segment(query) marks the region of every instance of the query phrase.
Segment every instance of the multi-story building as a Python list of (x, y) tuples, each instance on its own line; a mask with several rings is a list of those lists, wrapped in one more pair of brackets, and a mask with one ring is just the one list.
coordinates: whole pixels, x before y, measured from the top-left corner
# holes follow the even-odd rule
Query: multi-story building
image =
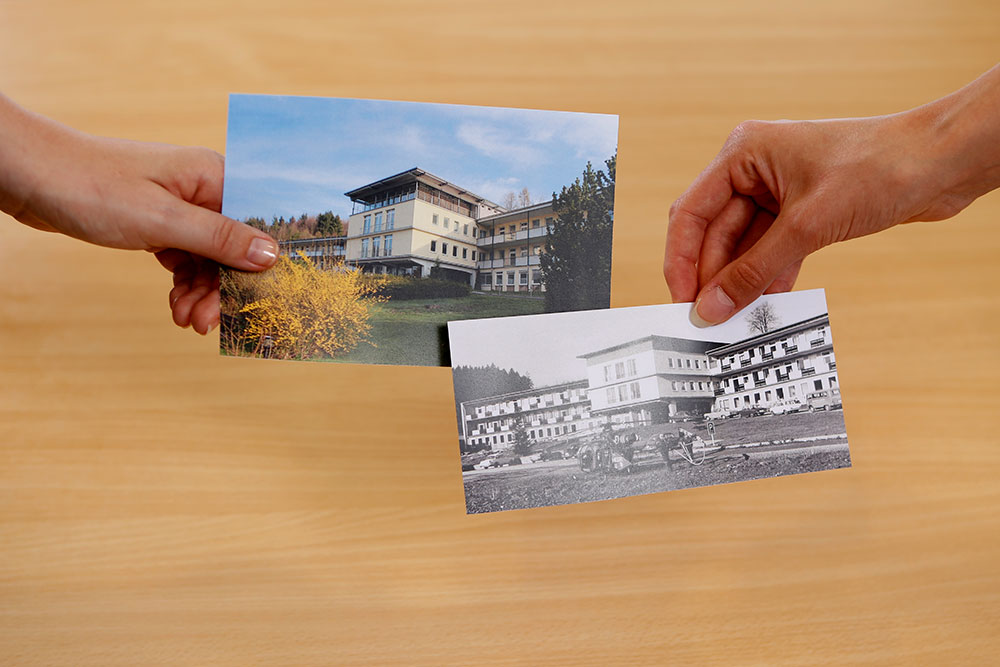
[(522, 420), (529, 438), (537, 442), (584, 432), (594, 428), (598, 422), (592, 418), (586, 379), (557, 385), (509, 393), (503, 395), (468, 401), (461, 404), (461, 419), (466, 446), (476, 449), (490, 447), (494, 452), (514, 446), (514, 430), (518, 420)]
[(481, 256), (477, 241), (479, 234), (477, 220), (504, 211), (499, 205), (421, 169), (414, 168), (344, 193), (353, 201), (353, 212), (349, 219), (346, 246), (346, 261), (367, 271), (425, 277), (435, 268), (445, 277), (468, 281), (472, 286), (476, 283), (477, 263)]
[(539, 256), (544, 252), (545, 236), (556, 220), (551, 201), (510, 210), (419, 168), (414, 168), (344, 193), (354, 202), (349, 220), (345, 256), (347, 263), (371, 272), (428, 277), (432, 271), (445, 278), (467, 281), (475, 288), (490, 291), (520, 292), (544, 289)]
[(663, 423), (683, 413), (697, 417), (714, 409), (725, 412), (755, 407), (767, 408), (783, 400), (806, 400), (809, 393), (839, 389), (828, 318), (825, 314), (731, 344), (651, 335), (578, 356), (586, 362), (586, 380), (464, 402), (460, 408), (465, 443), (472, 448), (508, 449), (514, 443), (513, 429), (516, 419), (524, 419), (530, 439), (537, 441), (562, 436), (596, 432), (605, 422), (638, 424)]
[(477, 220), (479, 231), (478, 246), (480, 251), (479, 272), (477, 288), (487, 291), (503, 291), (512, 292), (540, 290), (543, 284), (540, 260), (545, 244), (545, 237), (554, 224), (556, 216), (551, 201), (545, 203), (533, 205), (484, 217)]
[(656, 423), (666, 421), (680, 412), (702, 414), (710, 409), (714, 398), (707, 351), (721, 343), (685, 339), (656, 335), (651, 335), (580, 356), (586, 361), (589, 393), (592, 405), (591, 412), (597, 416), (605, 416), (613, 422)]
[(818, 391), (839, 389), (828, 314), (825, 314), (734, 343), (709, 350), (710, 368), (713, 376), (717, 410), (728, 411), (756, 407), (767, 407), (781, 400), (796, 400), (806, 402), (808, 394)]

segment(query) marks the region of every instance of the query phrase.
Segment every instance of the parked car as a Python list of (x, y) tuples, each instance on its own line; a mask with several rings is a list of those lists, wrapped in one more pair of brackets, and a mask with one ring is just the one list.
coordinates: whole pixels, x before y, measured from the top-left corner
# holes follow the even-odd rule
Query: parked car
[(787, 399), (773, 404), (770, 408), (771, 414), (778, 415), (808, 411), (810, 408), (809, 404), (793, 399)]
[(826, 390), (809, 393), (806, 398), (808, 403), (813, 410), (825, 410), (838, 409), (842, 407), (841, 399), (839, 390), (835, 389), (833, 390)]
[(736, 412), (734, 416), (742, 418), (749, 418), (767, 415), (771, 414), (768, 409), (760, 407), (752, 407), (748, 408), (744, 408)]
[(702, 421), (704, 419), (703, 415), (682, 411), (678, 411), (669, 417), (668, 422), (678, 423)]
[(732, 416), (734, 413), (728, 410), (716, 410), (705, 413), (704, 418), (706, 420), (722, 420)]
[(549, 449), (551, 450), (546, 450), (541, 453), (541, 461), (561, 460), (566, 458), (563, 451), (558, 449)]

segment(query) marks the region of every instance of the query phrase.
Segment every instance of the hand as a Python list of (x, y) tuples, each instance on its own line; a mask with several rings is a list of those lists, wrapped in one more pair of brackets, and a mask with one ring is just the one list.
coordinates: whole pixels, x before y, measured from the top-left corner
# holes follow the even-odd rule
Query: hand
[(674, 302), (695, 301), (690, 317), (699, 327), (722, 322), (763, 294), (791, 290), (804, 257), (828, 244), (874, 233), (903, 222), (939, 220), (955, 215), (978, 196), (1000, 185), (1000, 126), (994, 109), (1000, 98), (1000, 66), (951, 96), (905, 113), (871, 118), (815, 121), (745, 122), (735, 129), (716, 158), (670, 209), (664, 272)]
[(220, 215), (224, 159), (212, 150), (101, 138), (87, 135), (26, 112), (0, 95), (0, 197), (0, 208), (25, 224), (46, 231), (58, 232), (102, 246), (151, 251), (165, 268), (174, 274), (170, 302), (174, 323), (206, 335), (219, 321), (218, 263), (257, 272), (275, 264), (278, 244), (265, 233)]

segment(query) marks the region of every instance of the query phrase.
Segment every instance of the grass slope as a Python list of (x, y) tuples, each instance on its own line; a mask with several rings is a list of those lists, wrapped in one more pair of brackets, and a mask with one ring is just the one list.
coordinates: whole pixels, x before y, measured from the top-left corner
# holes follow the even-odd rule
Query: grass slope
[(510, 296), (473, 294), (468, 297), (393, 301), (378, 305), (372, 312), (370, 340), (374, 343), (362, 343), (354, 350), (329, 361), (349, 363), (368, 363), (437, 366), (450, 364), (446, 322), (456, 320), (544, 313), (544, 300)]

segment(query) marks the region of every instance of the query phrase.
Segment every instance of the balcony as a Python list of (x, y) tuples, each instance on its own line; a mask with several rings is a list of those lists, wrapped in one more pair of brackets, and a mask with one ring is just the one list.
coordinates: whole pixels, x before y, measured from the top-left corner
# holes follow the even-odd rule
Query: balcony
[(766, 352), (762, 354), (762, 359), (766, 361), (768, 360), (772, 360), (773, 358), (773, 353), (769, 352)]
[(478, 262), (477, 267), (480, 269), (485, 269), (504, 268), (504, 262), (501, 258), (496, 260), (483, 260)]
[(814, 339), (810, 340), (810, 346), (813, 348), (821, 346), (825, 344), (826, 340), (823, 338)]
[(477, 239), (477, 244), (481, 247), (541, 238), (547, 235), (547, 229), (543, 227), (521, 230), (514, 233), (500, 233), (490, 236)]
[(816, 371), (814, 367), (810, 367), (801, 369), (801, 376), (804, 377), (814, 375)]

